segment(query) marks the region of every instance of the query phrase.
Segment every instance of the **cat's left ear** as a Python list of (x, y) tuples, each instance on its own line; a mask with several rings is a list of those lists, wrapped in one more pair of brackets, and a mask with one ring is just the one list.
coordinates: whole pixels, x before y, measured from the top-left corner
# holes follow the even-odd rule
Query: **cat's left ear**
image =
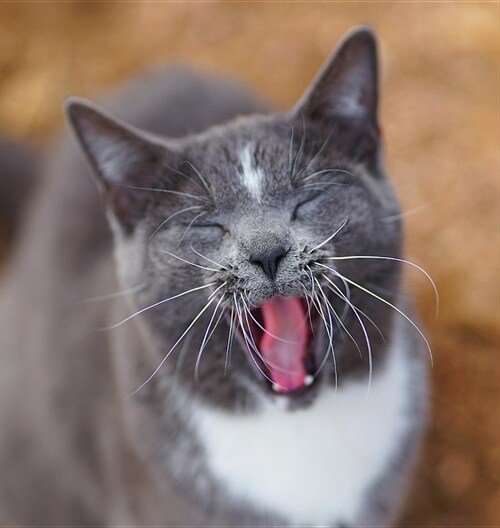
[(378, 90), (377, 42), (374, 33), (369, 27), (363, 26), (356, 28), (346, 35), (294, 109), (293, 112), (296, 118), (301, 115), (309, 121), (324, 124), (326, 130), (337, 129), (337, 137), (341, 138), (349, 155), (358, 158), (364, 158), (377, 146), (379, 128), (377, 116)]
[(173, 159), (174, 155), (171, 149), (163, 141), (144, 132), (120, 120), (88, 101), (78, 98), (70, 98), (65, 104), (65, 111), (71, 126), (93, 171), (94, 178), (105, 200), (108, 210), (127, 232), (131, 232), (139, 219), (142, 217), (148, 197), (147, 189), (155, 186), (160, 174), (165, 171), (164, 161)]

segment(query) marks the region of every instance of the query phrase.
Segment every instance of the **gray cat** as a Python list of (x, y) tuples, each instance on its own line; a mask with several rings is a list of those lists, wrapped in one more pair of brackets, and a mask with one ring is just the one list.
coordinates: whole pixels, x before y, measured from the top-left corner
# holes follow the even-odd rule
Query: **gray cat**
[(103, 105), (136, 125), (132, 126), (85, 101), (70, 98), (64, 110), (92, 169), (101, 200), (69, 138), (63, 138), (45, 162), (45, 178), (29, 214), (2, 286), (1, 521), (4, 525), (318, 526), (389, 525), (397, 521), (422, 434), (427, 401), (425, 341), (400, 295), (402, 231), (398, 204), (384, 171), (377, 113), (377, 45), (372, 30), (359, 27), (346, 37), (293, 110), (277, 113), (236, 83), (179, 68), (148, 74), (112, 96)]

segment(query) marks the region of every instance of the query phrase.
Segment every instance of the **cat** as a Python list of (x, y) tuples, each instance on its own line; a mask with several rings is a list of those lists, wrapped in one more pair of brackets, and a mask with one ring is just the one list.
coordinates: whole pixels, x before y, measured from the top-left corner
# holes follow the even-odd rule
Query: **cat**
[(411, 305), (400, 296), (403, 241), (400, 208), (384, 169), (378, 117), (377, 40), (371, 28), (357, 27), (344, 38), (301, 99), (291, 110), (279, 112), (236, 82), (178, 67), (145, 75), (103, 100), (106, 111), (87, 101), (73, 97), (64, 105), (68, 121), (97, 185), (92, 185), (72, 137), (64, 136), (46, 158), (42, 184), (30, 209), (2, 284), (1, 521), (4, 525), (325, 526), (393, 525), (401, 512), (424, 430), (428, 396), (426, 342), (414, 321)]

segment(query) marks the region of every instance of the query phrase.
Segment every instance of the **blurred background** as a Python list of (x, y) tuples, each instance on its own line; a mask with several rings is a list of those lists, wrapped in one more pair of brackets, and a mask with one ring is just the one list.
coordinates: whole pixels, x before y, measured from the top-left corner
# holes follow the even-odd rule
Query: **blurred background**
[[(340, 37), (355, 24), (369, 23), (377, 30), (381, 42), (382, 86), (381, 120), (386, 143), (387, 165), (407, 216), (407, 257), (425, 268), (434, 277), (441, 295), (441, 312), (436, 320), (432, 289), (418, 276), (408, 275), (407, 289), (417, 302), (434, 349), (432, 418), (424, 453), (403, 521), (404, 526), (500, 526), (500, 434), (499, 219), (499, 3), (488, 2), (398, 2), (274, 3), (126, 2), (0, 2), (0, 135), (35, 145), (41, 152), (62, 125), (61, 103), (69, 94), (95, 98), (100, 92), (146, 68), (181, 60), (205, 70), (234, 74), (284, 109), (298, 98)], [(8, 250), (4, 227), (1, 244), (3, 261)]]

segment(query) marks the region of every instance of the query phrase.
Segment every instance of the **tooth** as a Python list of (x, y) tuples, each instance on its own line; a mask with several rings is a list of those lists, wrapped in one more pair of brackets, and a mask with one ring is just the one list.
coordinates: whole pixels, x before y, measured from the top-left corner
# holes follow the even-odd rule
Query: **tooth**
[(304, 385), (309, 386), (314, 381), (314, 377), (311, 375), (307, 375), (304, 380)]
[(276, 392), (280, 392), (281, 389), (280, 386), (274, 383), (272, 385), (272, 390), (274, 390)]

